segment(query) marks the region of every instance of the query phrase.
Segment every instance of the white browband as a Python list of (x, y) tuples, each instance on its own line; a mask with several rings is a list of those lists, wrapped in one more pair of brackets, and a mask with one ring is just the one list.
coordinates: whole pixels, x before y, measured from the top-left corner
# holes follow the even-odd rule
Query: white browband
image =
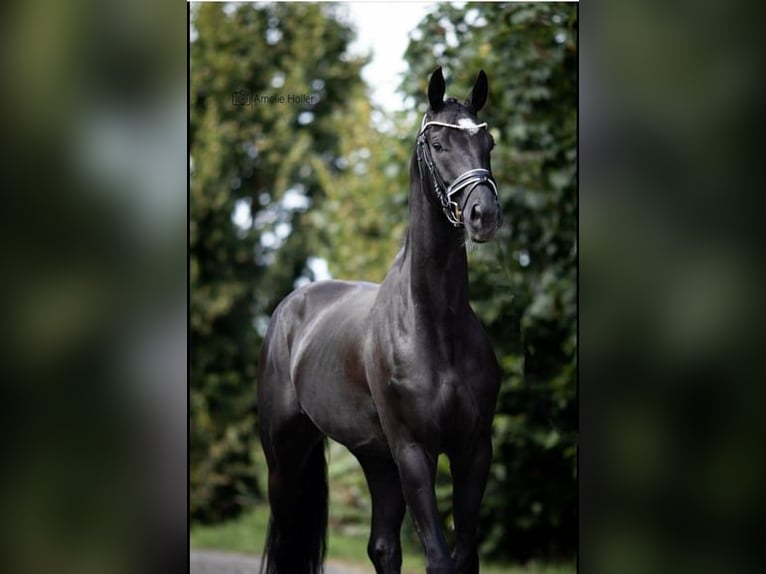
[(420, 131), (418, 135), (421, 135), (425, 130), (427, 128), (432, 125), (451, 128), (469, 132), (472, 135), (478, 132), (479, 129), (486, 128), (488, 124), (485, 122), (480, 124), (476, 124), (471, 120), (467, 118), (462, 118), (458, 120), (458, 124), (452, 124), (436, 121), (426, 121), (427, 115), (424, 115), (421, 125)]

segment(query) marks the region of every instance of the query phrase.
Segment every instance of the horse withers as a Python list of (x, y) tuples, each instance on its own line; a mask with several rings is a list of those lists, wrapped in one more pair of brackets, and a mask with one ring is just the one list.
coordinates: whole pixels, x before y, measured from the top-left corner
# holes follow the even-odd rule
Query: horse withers
[[(407, 507), (425, 552), (427, 574), (477, 574), (479, 510), (491, 462), (491, 426), (501, 375), (488, 336), (469, 305), (466, 240), (480, 243), (492, 239), (503, 220), (490, 167), (491, 136), (476, 116), (487, 100), (488, 80), (482, 70), (465, 102), (444, 98), (445, 84), (440, 67), (431, 75), (428, 90), (429, 106), (417, 135), (410, 166), (409, 226), (403, 247), (381, 285), (362, 282), (324, 281), (303, 286), (284, 299), (273, 313), (260, 356), (258, 398), (261, 438), (269, 470), (268, 490), (271, 516), (263, 568), (267, 574), (313, 574), (321, 572), (325, 551), (327, 516), (327, 477), (323, 438), (330, 437), (347, 447), (361, 463), (372, 497), (372, 521), (368, 552), (378, 574), (393, 574), (401, 571), (400, 528)], [(434, 488), (437, 459), (442, 452), (449, 458), (453, 482), (453, 510), (456, 544), (450, 554), (439, 520)]]

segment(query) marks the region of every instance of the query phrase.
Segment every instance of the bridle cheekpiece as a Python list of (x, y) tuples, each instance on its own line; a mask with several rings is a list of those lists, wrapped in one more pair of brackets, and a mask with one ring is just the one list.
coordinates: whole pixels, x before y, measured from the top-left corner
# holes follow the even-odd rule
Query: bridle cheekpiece
[[(418, 167), (422, 179), (423, 173), (421, 164), (425, 163), (431, 175), (435, 192), (445, 215), (453, 226), (460, 227), (464, 225), (463, 216), (463, 210), (472, 192), (479, 185), (485, 182), (489, 184), (496, 198), (498, 197), (497, 186), (490, 172), (482, 168), (471, 169), (458, 176), (448, 187), (437, 171), (425, 136), (426, 129), (431, 126), (438, 126), (467, 131), (472, 135), (477, 133), (479, 129), (487, 127), (487, 123), (477, 124), (461, 121), (457, 124), (452, 124), (436, 121), (426, 121), (427, 113), (423, 118), (420, 130), (417, 136), (417, 153)], [(462, 207), (452, 200), (452, 196), (466, 188), (468, 188)]]

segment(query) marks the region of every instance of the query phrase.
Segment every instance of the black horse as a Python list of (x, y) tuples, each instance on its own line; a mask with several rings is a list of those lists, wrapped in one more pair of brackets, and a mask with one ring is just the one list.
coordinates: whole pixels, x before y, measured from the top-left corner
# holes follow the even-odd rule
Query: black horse
[[(501, 375), (488, 336), (468, 303), (466, 236), (479, 244), (492, 238), (503, 221), (490, 168), (491, 135), (475, 116), (487, 101), (488, 77), (482, 70), (465, 102), (444, 98), (445, 84), (440, 67), (431, 76), (428, 89), (429, 107), (418, 134), (410, 169), (410, 224), (404, 245), (381, 285), (361, 282), (323, 281), (300, 288), (283, 300), (273, 315), (261, 353), (258, 396), (261, 439), (268, 464), (271, 517), (264, 563), (267, 574), (312, 574), (322, 571), (327, 525), (327, 487), (323, 437), (328, 436), (348, 447), (363, 467), (372, 498), (372, 522), (368, 553), (378, 574), (399, 573), (401, 568), (400, 527), (407, 506), (425, 551), (428, 574), (478, 573), (479, 567), (477, 548), (479, 510), (491, 461), (491, 424)], [(451, 465), (456, 546), (450, 555), (438, 516), (434, 485), (438, 454), (446, 453)]]

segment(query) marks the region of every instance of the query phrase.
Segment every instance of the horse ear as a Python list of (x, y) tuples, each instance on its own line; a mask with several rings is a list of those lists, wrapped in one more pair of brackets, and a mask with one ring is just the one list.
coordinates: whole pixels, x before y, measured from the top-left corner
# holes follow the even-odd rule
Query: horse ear
[(443, 106), (443, 99), (445, 91), (445, 83), (441, 67), (438, 67), (432, 74), (429, 82), (428, 95), (430, 106), (433, 111), (436, 111)]
[(477, 113), (485, 105), (488, 94), (488, 80), (484, 71), (481, 69), (470, 93), (466, 99), (465, 104), (473, 113)]

